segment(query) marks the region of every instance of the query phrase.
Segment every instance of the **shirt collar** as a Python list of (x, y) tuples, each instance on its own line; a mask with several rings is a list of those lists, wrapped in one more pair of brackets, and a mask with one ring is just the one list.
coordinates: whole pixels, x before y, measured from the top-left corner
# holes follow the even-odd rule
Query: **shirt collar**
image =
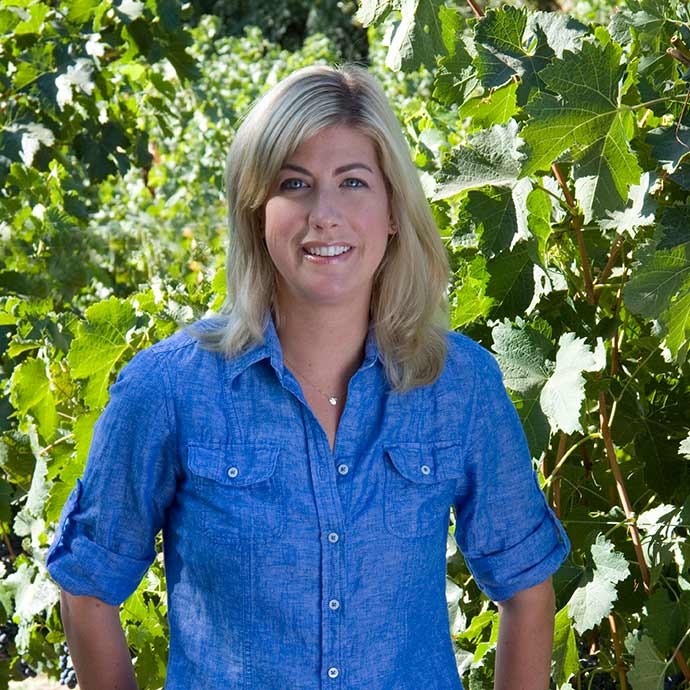
[[(248, 368), (257, 362), (269, 359), (281, 382), (284, 368), (282, 350), (273, 318), (269, 315), (264, 332), (263, 342), (247, 350), (229, 362), (229, 377), (231, 381)], [(366, 369), (374, 365), (378, 359), (383, 362), (376, 340), (374, 327), (370, 324), (365, 342), (365, 348), (364, 359), (359, 369)]]

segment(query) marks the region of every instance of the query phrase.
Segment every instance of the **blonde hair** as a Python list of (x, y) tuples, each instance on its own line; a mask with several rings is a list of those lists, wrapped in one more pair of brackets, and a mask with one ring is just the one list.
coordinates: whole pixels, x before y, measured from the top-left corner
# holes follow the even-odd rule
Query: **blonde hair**
[(227, 297), (214, 324), (191, 332), (206, 348), (233, 356), (263, 341), (263, 334), (271, 310), (278, 322), (275, 269), (262, 237), (263, 206), (281, 167), (301, 143), (329, 125), (349, 125), (372, 138), (389, 191), (393, 220), (397, 227), (374, 278), (370, 316), (390, 386), (400, 392), (433, 382), (443, 369), (446, 353), (448, 259), (400, 126), (377, 80), (364, 69), (353, 64), (337, 68), (315, 65), (298, 70), (274, 86), (258, 100), (241, 123), (227, 156), (226, 180), (229, 211), (229, 243), (227, 259)]

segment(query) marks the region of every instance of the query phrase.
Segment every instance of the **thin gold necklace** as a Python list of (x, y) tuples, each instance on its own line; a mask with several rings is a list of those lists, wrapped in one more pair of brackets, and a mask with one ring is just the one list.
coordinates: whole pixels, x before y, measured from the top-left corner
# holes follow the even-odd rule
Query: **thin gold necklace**
[(292, 369), (298, 374), (311, 386), (327, 399), (330, 405), (335, 406), (338, 404), (339, 397), (333, 395), (329, 395), (314, 383), (307, 378), (303, 373), (296, 369), (293, 363), (284, 356), (284, 361), (291, 366)]

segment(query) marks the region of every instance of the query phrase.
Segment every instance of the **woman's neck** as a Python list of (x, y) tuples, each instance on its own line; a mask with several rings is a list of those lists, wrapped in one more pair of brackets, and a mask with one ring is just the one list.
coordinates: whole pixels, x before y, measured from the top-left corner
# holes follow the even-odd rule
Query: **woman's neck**
[(353, 309), (334, 306), (318, 308), (285, 309), (280, 305), (280, 321), (277, 330), (283, 353), (283, 359), (288, 367), (305, 375), (318, 378), (319, 382), (331, 387), (345, 388), (350, 378), (359, 367), (364, 357), (364, 348), (369, 326), (369, 317), (368, 312), (353, 313)]

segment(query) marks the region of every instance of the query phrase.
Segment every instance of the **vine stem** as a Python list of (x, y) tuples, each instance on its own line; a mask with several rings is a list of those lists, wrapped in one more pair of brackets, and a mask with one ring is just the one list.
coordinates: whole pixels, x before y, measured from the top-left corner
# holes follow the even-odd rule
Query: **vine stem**
[[(559, 520), (561, 517), (561, 479), (559, 474), (553, 478), (553, 499), (554, 511)], [(561, 459), (565, 452), (567, 440), (567, 435), (565, 432), (561, 432), (556, 457), (556, 467), (559, 467), (561, 463)]]
[[(609, 254), (609, 258), (606, 265), (597, 279), (595, 284), (601, 284), (605, 282), (612, 270), (620, 250), (624, 241), (623, 235), (617, 235), (617, 236), (613, 243)], [(595, 297), (595, 303), (597, 303), (599, 298), (599, 293)]]
[(575, 201), (569, 189), (563, 173), (558, 164), (554, 163), (552, 166), (552, 170), (563, 192), (567, 202), (571, 210), (572, 226), (576, 236), (578, 248), (582, 264), (582, 268), (587, 300), (591, 304), (596, 304), (596, 300), (594, 292), (592, 274), (582, 232), (581, 220), (580, 216), (576, 211), (576, 206)]
[(3, 528), (2, 533), (2, 538), (7, 548), (9, 557), (10, 557), (11, 561), (15, 561), (17, 557), (13, 549), (7, 533), (6, 533)]
[(616, 621), (612, 612), (608, 617), (613, 642), (616, 661), (616, 667), (619, 679), (621, 690), (628, 690), (627, 679), (625, 669), (625, 665), (623, 661), (622, 650)]
[(466, 0), (469, 6), (474, 14), (476, 18), (480, 18), (486, 15), (483, 10), (475, 0)]
[(601, 390), (599, 397), (600, 430), (605, 446), (610, 467), (613, 474), (621, 505), (628, 521), (628, 527), (640, 570), (644, 589), (648, 595), (651, 589), (649, 569), (642, 549), (639, 531), (637, 527), (635, 514), (632, 508), (623, 477), (615, 454), (615, 450), (611, 436), (605, 394)]

